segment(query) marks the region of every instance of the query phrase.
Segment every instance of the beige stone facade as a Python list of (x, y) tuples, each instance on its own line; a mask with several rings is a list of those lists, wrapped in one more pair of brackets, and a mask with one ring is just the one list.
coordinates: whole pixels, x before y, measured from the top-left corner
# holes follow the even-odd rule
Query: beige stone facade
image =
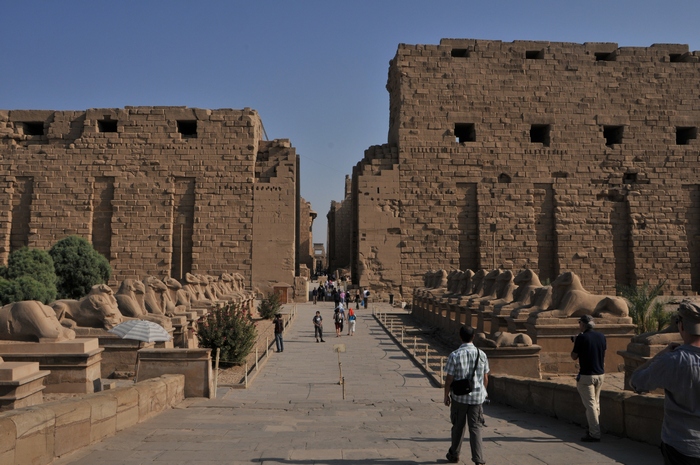
[(357, 209), (354, 227), (353, 267), (355, 283), (409, 295), (427, 269), (534, 268), (543, 280), (553, 280), (561, 271), (570, 270), (581, 276), (591, 291), (615, 292), (615, 285), (665, 281), (667, 292), (692, 294), (700, 290), (700, 140), (696, 137), (700, 119), (699, 52), (689, 52), (686, 45), (663, 44), (646, 47), (619, 47), (614, 43), (507, 42), (465, 39), (443, 39), (439, 45), (400, 45), (389, 69), (390, 119), (388, 145), (370, 148), (353, 172), (353, 200)]
[(312, 232), (313, 222), (318, 215), (312, 208), (311, 204), (302, 198), (300, 208), (300, 226), (299, 230), (300, 238), (299, 257), (298, 262), (300, 267), (305, 267), (304, 271), (296, 274), (309, 278), (314, 269), (313, 246), (313, 239)]
[(353, 207), (351, 193), (351, 178), (346, 175), (344, 194), (344, 200), (339, 202), (332, 201), (330, 210), (327, 216), (328, 238), (328, 266), (331, 274), (340, 269), (350, 269), (352, 257), (352, 241)]
[(179, 278), (188, 272), (205, 273), (239, 272), (251, 280), (251, 286), (263, 290), (276, 281), (293, 282), (297, 266), (297, 249), (302, 241), (309, 241), (308, 228), (300, 234), (300, 204), (297, 154), (288, 140), (264, 141), (261, 119), (255, 110), (212, 110), (181, 107), (128, 107), (121, 109), (91, 109), (84, 111), (0, 111), (0, 261), (5, 262), (11, 251), (24, 245), (47, 249), (66, 235), (75, 234), (90, 239), (98, 251), (108, 258), (114, 271), (114, 282), (149, 274)]

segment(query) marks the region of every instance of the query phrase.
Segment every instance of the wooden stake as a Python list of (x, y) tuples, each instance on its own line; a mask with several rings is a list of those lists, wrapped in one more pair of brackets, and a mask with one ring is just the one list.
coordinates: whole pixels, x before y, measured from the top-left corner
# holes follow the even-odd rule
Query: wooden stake
[(218, 380), (219, 367), (220, 353), (220, 348), (217, 348), (216, 351), (215, 364), (214, 385), (214, 396), (212, 397), (216, 398), (217, 396)]

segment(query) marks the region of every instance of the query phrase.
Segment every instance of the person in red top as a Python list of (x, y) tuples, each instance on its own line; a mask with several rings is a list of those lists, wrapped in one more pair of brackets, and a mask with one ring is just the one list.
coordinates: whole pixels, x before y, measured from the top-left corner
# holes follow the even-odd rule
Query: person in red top
[(348, 335), (354, 336), (356, 319), (355, 313), (353, 309), (349, 307), (348, 314)]

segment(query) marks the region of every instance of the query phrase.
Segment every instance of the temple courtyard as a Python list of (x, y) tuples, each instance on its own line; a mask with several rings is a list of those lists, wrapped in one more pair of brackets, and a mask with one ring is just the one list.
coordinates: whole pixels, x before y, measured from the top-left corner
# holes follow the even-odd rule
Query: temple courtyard
[[(219, 385), (216, 399), (189, 398), (176, 407), (103, 441), (56, 460), (55, 465), (227, 464), (416, 464), (446, 463), (445, 454), (449, 446), (449, 409), (442, 404), (443, 390), (431, 385), (427, 377), (392, 340), (369, 311), (359, 310), (356, 335), (337, 338), (332, 322), (333, 302), (297, 304), (297, 316), (284, 335), (284, 353), (273, 353), (246, 390)], [(607, 464), (617, 463), (641, 465), (662, 463), (660, 452), (654, 446), (605, 434), (601, 443), (587, 444), (578, 441), (584, 432), (582, 427), (541, 415), (525, 413), (509, 407), (492, 403), (485, 406), (484, 450), (488, 464), (550, 465)], [(311, 320), (316, 310), (320, 310), (324, 320), (325, 343), (316, 343)], [(466, 439), (461, 463), (471, 463)], [(340, 380), (339, 358), (345, 383), (345, 400)], [(392, 310), (388, 304), (377, 304), (369, 309)], [(345, 352), (339, 354), (333, 350), (339, 344), (345, 345)]]

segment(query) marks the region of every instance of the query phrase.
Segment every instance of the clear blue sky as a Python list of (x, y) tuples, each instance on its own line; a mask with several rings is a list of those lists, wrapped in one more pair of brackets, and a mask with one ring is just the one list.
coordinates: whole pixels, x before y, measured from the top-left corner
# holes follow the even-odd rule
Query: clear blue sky
[(500, 0), (425, 1), (397, 0), (247, 1), (113, 0), (67, 1), (0, 0), (0, 109), (37, 109), (74, 110), (132, 105), (181, 105), (204, 108), (253, 108), (259, 112), (269, 138), (288, 138), (301, 156), (301, 193), (319, 215), (314, 226), (314, 242), (326, 242), (326, 217), (331, 200), (342, 200), (344, 180), (369, 146), (386, 143), (388, 127), (387, 69), (399, 43), (438, 44), (441, 38), (468, 38), (502, 40), (538, 40), (576, 42), (609, 41), (624, 46), (648, 46), (654, 43), (685, 43), (693, 50), (700, 50), (700, 0), (556, 0), (552, 1)]

